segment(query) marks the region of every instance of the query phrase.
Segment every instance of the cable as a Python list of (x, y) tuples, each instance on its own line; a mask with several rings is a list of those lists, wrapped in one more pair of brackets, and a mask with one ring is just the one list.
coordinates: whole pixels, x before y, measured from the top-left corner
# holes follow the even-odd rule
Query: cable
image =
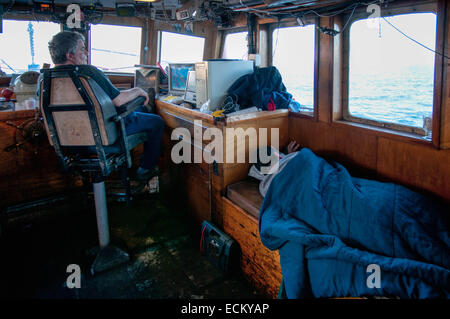
[(5, 65), (11, 70), (15, 73), (17, 73), (17, 71), (10, 66), (4, 59), (0, 58), (0, 61), (3, 62), (4, 66)]
[[(308, 10), (305, 14), (311, 13), (310, 12), (315, 14), (316, 16), (325, 18), (332, 17), (333, 17), (342, 13), (346, 11), (353, 6), (357, 7), (361, 4), (359, 1), (358, 3), (349, 5), (349, 6), (338, 11), (328, 15), (324, 15), (320, 14), (313, 10)], [(377, 2), (378, 1), (374, 1), (373, 3)]]
[(252, 8), (249, 7), (243, 4), (242, 0), (240, 0), (240, 4), (245, 8), (238, 8), (242, 10), (242, 9), (246, 9), (251, 10), (251, 11), (265, 14), (270, 15), (276, 15), (272, 13), (264, 10), (260, 10)]
[[(343, 28), (341, 31), (336, 31), (336, 30), (325, 27), (317, 27), (318, 30), (323, 33), (333, 36), (335, 36), (340, 33), (344, 32), (348, 25), (356, 9), (360, 4), (359, 2), (353, 5), (354, 6), (352, 11)], [(350, 9), (350, 6), (346, 8), (346, 11), (349, 7)]]
[(397, 31), (407, 38), (419, 45), (434, 53), (442, 56), (445, 58), (450, 59), (449, 57), (442, 53), (436, 51), (422, 44), (416, 40), (410, 37), (403, 32), (395, 26), (384, 17), (382, 17), (384, 21), (385, 21)]
[(342, 30), (339, 32), (344, 32), (353, 15), (356, 9), (359, 5), (359, 3), (357, 3), (353, 9), (353, 10), (348, 19)]
[(4, 14), (8, 13), (15, 4), (16, 1), (15, 0), (11, 2), (11, 3), (4, 13)]
[(164, 3), (164, 1), (161, 3), (164, 16), (164, 17), (166, 21), (166, 23), (170, 23), (170, 22), (168, 18)]
[(200, 240), (200, 252), (203, 254), (205, 250), (204, 249), (204, 233), (206, 228), (206, 224), (203, 228)]

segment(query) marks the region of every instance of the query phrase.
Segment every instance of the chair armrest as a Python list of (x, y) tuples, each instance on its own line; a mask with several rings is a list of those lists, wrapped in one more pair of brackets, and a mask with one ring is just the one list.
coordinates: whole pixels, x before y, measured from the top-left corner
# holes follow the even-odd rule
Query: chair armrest
[(143, 105), (145, 101), (145, 97), (141, 96), (138, 96), (138, 97), (129, 102), (126, 103), (118, 107), (120, 111), (121, 110), (127, 110), (119, 114), (114, 117), (114, 121), (117, 122), (124, 118), (133, 112), (139, 107)]

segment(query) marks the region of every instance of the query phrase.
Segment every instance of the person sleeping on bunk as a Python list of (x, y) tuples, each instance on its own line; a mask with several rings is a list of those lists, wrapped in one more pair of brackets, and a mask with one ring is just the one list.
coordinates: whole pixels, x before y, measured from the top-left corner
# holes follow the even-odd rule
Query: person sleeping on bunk
[[(298, 152), (300, 146), (296, 141), (291, 141), (286, 148), (287, 154), (283, 153), (271, 146), (263, 147), (267, 149), (263, 151), (263, 148), (259, 148), (257, 151), (257, 162), (251, 168), (248, 175), (260, 181), (259, 187), (259, 191), (262, 196), (265, 197), (270, 185), (274, 178), (287, 164)], [(264, 164), (260, 159), (265, 157), (260, 155), (265, 151), (266, 153), (267, 157), (276, 160), (271, 160)]]

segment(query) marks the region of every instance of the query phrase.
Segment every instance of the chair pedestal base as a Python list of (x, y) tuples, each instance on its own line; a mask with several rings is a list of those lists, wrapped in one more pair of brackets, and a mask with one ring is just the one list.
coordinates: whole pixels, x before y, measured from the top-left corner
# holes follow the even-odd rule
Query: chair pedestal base
[(116, 267), (128, 262), (130, 258), (128, 254), (122, 250), (112, 245), (109, 245), (103, 248), (100, 248), (90, 270), (92, 275), (109, 270)]
[(99, 243), (99, 248), (97, 255), (91, 268), (91, 274), (93, 275), (116, 267), (129, 261), (130, 258), (128, 254), (122, 250), (110, 244), (110, 238), (107, 206), (105, 184), (103, 180), (93, 183), (96, 212), (97, 223)]

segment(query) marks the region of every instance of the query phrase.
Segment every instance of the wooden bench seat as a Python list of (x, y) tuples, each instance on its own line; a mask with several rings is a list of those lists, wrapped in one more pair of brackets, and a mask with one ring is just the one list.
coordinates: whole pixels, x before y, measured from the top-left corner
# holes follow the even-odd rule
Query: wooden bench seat
[(277, 298), (282, 276), (278, 251), (271, 251), (264, 246), (261, 242), (258, 229), (258, 222), (259, 212), (263, 199), (258, 190), (259, 181), (249, 179), (228, 186), (226, 196), (222, 198), (224, 211), (223, 218), (223, 225), (224, 231), (234, 239), (239, 245), (241, 249), (241, 270), (248, 281), (252, 283), (258, 292), (272, 298)]
[(259, 192), (259, 181), (255, 179), (249, 179), (227, 186), (227, 198), (231, 200), (235, 204), (243, 209), (258, 220), (259, 216), (259, 211), (263, 201), (263, 198)]
[[(252, 179), (246, 179), (246, 180), (232, 184), (227, 187), (226, 197), (223, 197), (224, 207), (223, 223), (224, 231), (239, 243), (242, 252), (241, 263), (241, 268), (244, 275), (248, 281), (252, 283), (258, 292), (272, 298), (277, 298), (282, 276), (279, 254), (278, 251), (271, 251), (264, 246), (261, 242), (258, 229), (259, 217), (259, 211), (263, 201), (263, 197), (259, 194), (259, 181)], [(335, 299), (365, 299), (360, 297), (339, 297)]]

